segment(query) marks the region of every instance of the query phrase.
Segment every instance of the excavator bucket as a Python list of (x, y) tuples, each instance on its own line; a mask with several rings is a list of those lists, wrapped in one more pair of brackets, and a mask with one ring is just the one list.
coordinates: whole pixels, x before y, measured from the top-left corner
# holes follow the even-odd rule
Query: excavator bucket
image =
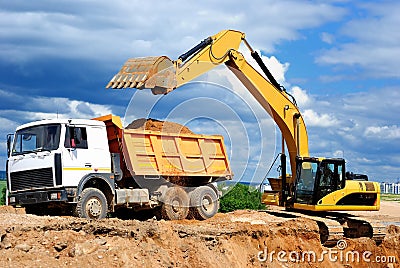
[(127, 88), (134, 88), (141, 89), (148, 88), (152, 90), (153, 94), (166, 94), (171, 91), (177, 86), (176, 77), (176, 69), (173, 61), (165, 56), (161, 56), (157, 57), (149, 57), (128, 59), (117, 74), (113, 77), (107, 85), (106, 88), (112, 88), (116, 89)]

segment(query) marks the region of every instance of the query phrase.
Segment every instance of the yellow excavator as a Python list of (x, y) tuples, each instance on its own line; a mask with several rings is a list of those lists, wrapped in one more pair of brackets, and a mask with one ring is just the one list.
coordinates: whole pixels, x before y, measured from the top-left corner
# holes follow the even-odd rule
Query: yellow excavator
[[(232, 30), (224, 30), (213, 36), (208, 37), (174, 61), (165, 56), (128, 59), (120, 70), (105, 87), (119, 89), (124, 88), (151, 89), (154, 94), (166, 94), (183, 85), (221, 64), (225, 64), (248, 90), (277, 124), (282, 134), (282, 152), (280, 156), (282, 174), (275, 189), (279, 194), (279, 205), (287, 209), (276, 213), (278, 217), (295, 217), (300, 216), (315, 220), (318, 224), (320, 229), (321, 241), (324, 245), (333, 245), (340, 239), (344, 237), (356, 237), (367, 236), (378, 242), (383, 240), (385, 231), (383, 226), (377, 222), (372, 222), (340, 211), (375, 211), (380, 209), (380, 188), (377, 182), (356, 179), (346, 173), (345, 160), (340, 158), (309, 157), (308, 139), (305, 122), (294, 99), (275, 79), (259, 55), (248, 43), (243, 32)], [(241, 42), (247, 47), (264, 74), (257, 71), (244, 57), (238, 50)], [(288, 152), (291, 171), (293, 175), (286, 175), (286, 151)], [(271, 193), (265, 192), (262, 199), (267, 203), (271, 201), (268, 197)]]

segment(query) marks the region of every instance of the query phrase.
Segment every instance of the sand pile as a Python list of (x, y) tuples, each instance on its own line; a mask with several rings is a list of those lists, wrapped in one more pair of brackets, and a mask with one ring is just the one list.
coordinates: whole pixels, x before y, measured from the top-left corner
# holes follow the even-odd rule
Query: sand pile
[[(14, 209), (7, 207), (0, 207), (1, 214), (0, 221), (0, 262), (2, 267), (233, 267), (351, 267), (398, 267), (398, 263), (378, 263), (330, 261), (326, 253), (324, 260), (312, 262), (281, 262), (276, 259), (279, 251), (299, 253), (313, 251), (320, 257), (323, 251), (329, 250), (320, 244), (317, 224), (309, 219), (299, 218), (279, 218), (264, 212), (240, 211), (224, 214), (219, 213), (212, 218), (204, 221), (187, 220), (175, 221), (158, 221), (151, 219), (142, 221), (111, 218), (98, 221), (81, 219), (67, 216), (59, 217), (39, 216), (27, 214), (16, 214)], [(396, 256), (400, 256), (400, 228), (393, 225), (388, 227), (388, 232), (384, 242), (379, 247), (369, 238), (346, 239), (347, 247), (342, 255), (351, 249), (361, 253), (368, 249), (374, 256)], [(272, 260), (258, 260), (260, 251), (268, 253), (275, 252)], [(332, 249), (340, 252), (336, 247)], [(284, 258), (289, 259), (287, 254)]]
[(194, 134), (189, 128), (180, 124), (173, 122), (166, 121), (162, 121), (150, 118), (148, 119), (144, 118), (140, 118), (133, 121), (125, 128), (128, 129), (138, 129), (156, 131), (168, 133)]

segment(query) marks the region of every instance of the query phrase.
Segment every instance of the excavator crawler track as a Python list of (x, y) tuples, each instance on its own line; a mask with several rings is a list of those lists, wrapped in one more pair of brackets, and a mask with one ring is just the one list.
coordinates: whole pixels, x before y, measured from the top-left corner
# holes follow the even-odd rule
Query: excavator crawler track
[(337, 245), (338, 241), (347, 238), (351, 238), (368, 237), (375, 241), (378, 245), (385, 239), (386, 227), (377, 221), (375, 221), (345, 213), (313, 213), (304, 211), (278, 210), (265, 210), (264, 212), (278, 217), (287, 218), (289, 217), (294, 218), (306, 218), (314, 221), (318, 224), (320, 236), (321, 244), (325, 246), (330, 247)]
[(344, 214), (336, 213), (335, 217), (343, 223), (344, 227), (345, 237), (354, 238), (364, 237), (368, 237), (375, 241), (377, 245), (379, 244), (384, 240), (386, 232), (386, 226), (378, 221), (365, 218), (348, 214)]

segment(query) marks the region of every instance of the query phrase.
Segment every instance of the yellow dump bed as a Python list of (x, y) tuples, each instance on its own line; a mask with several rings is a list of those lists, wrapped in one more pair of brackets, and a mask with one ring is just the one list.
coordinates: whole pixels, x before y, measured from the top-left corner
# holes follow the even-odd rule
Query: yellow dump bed
[(230, 170), (222, 136), (216, 135), (211, 136), (187, 134), (163, 133), (155, 131), (139, 130), (129, 130), (125, 129), (123, 132), (123, 145), (125, 158), (129, 157), (128, 168), (133, 171), (136, 175), (153, 175), (176, 176), (225, 176), (230, 175)]
[(185, 177), (196, 176), (219, 177), (228, 177), (232, 176), (224, 141), (222, 135), (211, 135), (185, 134), (170, 133), (155, 131), (132, 129), (121, 129), (121, 125), (119, 117), (108, 115), (96, 119), (106, 123), (110, 148), (110, 152), (118, 152), (122, 149), (123, 156), (125, 160), (126, 168), (130, 171), (131, 175), (143, 176), (144, 175), (177, 176)]

